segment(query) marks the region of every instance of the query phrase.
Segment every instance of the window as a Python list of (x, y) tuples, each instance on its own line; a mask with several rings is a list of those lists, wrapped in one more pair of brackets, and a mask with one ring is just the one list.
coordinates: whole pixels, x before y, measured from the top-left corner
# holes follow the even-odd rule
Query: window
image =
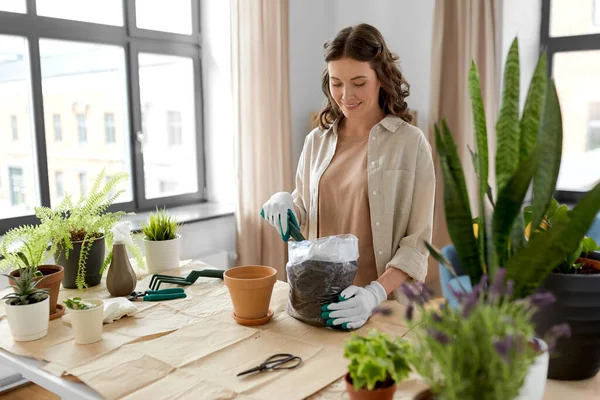
[(561, 167), (557, 184), (557, 196), (560, 201), (575, 202), (586, 192), (600, 182), (600, 27), (599, 20), (600, 0), (574, 1), (566, 0), (543, 0), (542, 4), (541, 47), (547, 49), (549, 70), (555, 82), (562, 111), (563, 133), (563, 147)]
[(17, 117), (16, 115), (12, 115), (11, 118), (11, 123), (12, 139), (14, 140), (18, 140), (19, 135), (18, 132), (18, 124)]
[[(124, 172), (137, 175), (116, 190), (124, 190), (114, 208), (129, 212), (202, 202), (206, 193), (203, 158), (201, 56), (200, 47), (199, 0), (158, 1), (152, 0), (2, 0), (0, 6), (0, 169), (0, 176), (6, 183), (0, 187), (0, 235), (15, 225), (35, 222), (33, 215), (35, 206), (55, 206), (69, 193), (75, 198), (88, 192), (96, 176), (104, 169), (108, 175)], [(9, 166), (19, 168), (17, 192), (7, 179)], [(44, 121), (43, 127), (36, 126), (36, 121)], [(170, 182), (161, 189), (161, 181)], [(13, 141), (13, 132), (19, 140)]]
[(79, 180), (80, 196), (82, 197), (86, 196), (88, 192), (87, 181), (87, 173), (85, 172), (80, 172), (79, 175)]
[(115, 129), (114, 114), (112, 113), (105, 113), (104, 115), (105, 137), (106, 143), (110, 144), (111, 143), (115, 143)]
[(169, 146), (180, 145), (182, 144), (181, 118), (181, 113), (177, 111), (168, 111), (167, 117), (167, 121), (168, 127), (167, 126), (168, 135), (168, 142)]
[(60, 198), (64, 197), (63, 176), (63, 175), (62, 171), (56, 171), (55, 174), (55, 187), (56, 195), (59, 199)]
[(77, 126), (79, 142), (80, 143), (82, 144), (87, 142), (87, 128), (86, 115), (83, 113), (78, 113), (76, 114), (77, 122)]
[(61, 142), (62, 140), (62, 132), (61, 119), (61, 115), (59, 114), (53, 114), (53, 120), (54, 138), (55, 142)]
[(25, 186), (23, 174), (23, 168), (9, 167), (9, 177), (10, 197), (11, 205), (16, 206), (25, 205)]

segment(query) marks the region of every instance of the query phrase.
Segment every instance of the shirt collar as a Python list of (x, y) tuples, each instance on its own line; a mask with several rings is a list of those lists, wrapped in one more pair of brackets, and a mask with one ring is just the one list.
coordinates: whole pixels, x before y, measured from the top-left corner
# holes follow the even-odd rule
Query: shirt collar
[[(380, 125), (388, 131), (392, 133), (396, 132), (399, 126), (404, 122), (401, 118), (388, 114), (377, 124)], [(338, 131), (338, 125), (342, 117), (338, 117), (333, 123), (333, 124), (322, 133), (321, 137), (325, 136), (327, 133), (332, 132), (337, 135)]]

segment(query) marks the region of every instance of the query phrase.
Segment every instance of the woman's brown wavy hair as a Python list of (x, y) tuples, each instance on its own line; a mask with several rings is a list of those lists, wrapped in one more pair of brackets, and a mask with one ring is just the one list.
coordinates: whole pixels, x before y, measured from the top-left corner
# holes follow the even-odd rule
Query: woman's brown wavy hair
[[(371, 67), (376, 73), (381, 85), (379, 96), (379, 105), (386, 115), (390, 114), (401, 118), (407, 122), (411, 122), (412, 117), (409, 113), (408, 106), (405, 100), (410, 94), (410, 86), (405, 79), (397, 65), (398, 57), (389, 50), (382, 35), (378, 29), (368, 24), (360, 24), (355, 26), (342, 29), (331, 42), (324, 43), (324, 57), (326, 62), (335, 61), (347, 57), (358, 61), (369, 62)], [(327, 98), (327, 104), (319, 115), (319, 127), (325, 131), (337, 118), (343, 115), (337, 104), (330, 94), (329, 77), (328, 69), (326, 67), (322, 79), (322, 89)]]

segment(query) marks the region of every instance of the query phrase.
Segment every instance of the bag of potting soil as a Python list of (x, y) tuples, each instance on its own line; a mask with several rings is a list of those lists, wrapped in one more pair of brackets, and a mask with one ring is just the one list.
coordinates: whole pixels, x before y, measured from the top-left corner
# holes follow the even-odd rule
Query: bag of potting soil
[(290, 291), (288, 300), (287, 311), (292, 317), (316, 326), (326, 326), (325, 322), (321, 315), (321, 309), (322, 305), (338, 301), (338, 295), (345, 289), (352, 284), (358, 269), (358, 238), (353, 235), (338, 235), (312, 240), (308, 240), (297, 242), (288, 242), (289, 259), (286, 268)]

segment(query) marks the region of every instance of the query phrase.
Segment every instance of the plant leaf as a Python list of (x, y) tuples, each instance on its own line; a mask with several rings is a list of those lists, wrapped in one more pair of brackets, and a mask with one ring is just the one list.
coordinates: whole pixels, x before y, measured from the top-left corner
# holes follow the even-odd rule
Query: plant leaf
[(536, 145), (540, 122), (546, 94), (547, 80), (547, 55), (545, 50), (538, 60), (529, 88), (520, 123), (520, 164), (524, 162)]
[(543, 156), (540, 161), (539, 167), (534, 177), (532, 212), (532, 227), (539, 226), (552, 200), (555, 190), (561, 163), (562, 145), (563, 138), (561, 113), (559, 101), (554, 82), (551, 78), (548, 82), (548, 86), (542, 120), (541, 127), (538, 138), (539, 145), (537, 147)]
[(519, 153), (519, 113), (520, 73), (519, 60), (518, 39), (515, 38), (510, 48), (505, 65), (503, 84), (502, 102), (498, 119), (496, 125), (497, 144), (496, 161), (496, 176), (498, 193), (499, 193), (518, 167)]
[(542, 232), (532, 237), (527, 246), (523, 248), (512, 257), (506, 265), (507, 273), (507, 278), (515, 281), (515, 294), (520, 297), (524, 297), (532, 293), (544, 281), (551, 271), (579, 246), (582, 239), (590, 227), (595, 217), (600, 210), (600, 182), (581, 199), (565, 220), (560, 221), (553, 227), (546, 232)]
[(462, 168), (455, 145), (444, 121), (443, 120), (444, 134), (448, 139), (443, 139), (436, 124), (435, 129), (436, 144), (440, 158), (440, 162), (442, 169), (444, 193), (444, 203), (448, 230), (453, 243), (457, 249), (461, 261), (461, 265), (473, 281), (479, 281), (482, 271), (477, 243), (473, 235), (472, 217)]

